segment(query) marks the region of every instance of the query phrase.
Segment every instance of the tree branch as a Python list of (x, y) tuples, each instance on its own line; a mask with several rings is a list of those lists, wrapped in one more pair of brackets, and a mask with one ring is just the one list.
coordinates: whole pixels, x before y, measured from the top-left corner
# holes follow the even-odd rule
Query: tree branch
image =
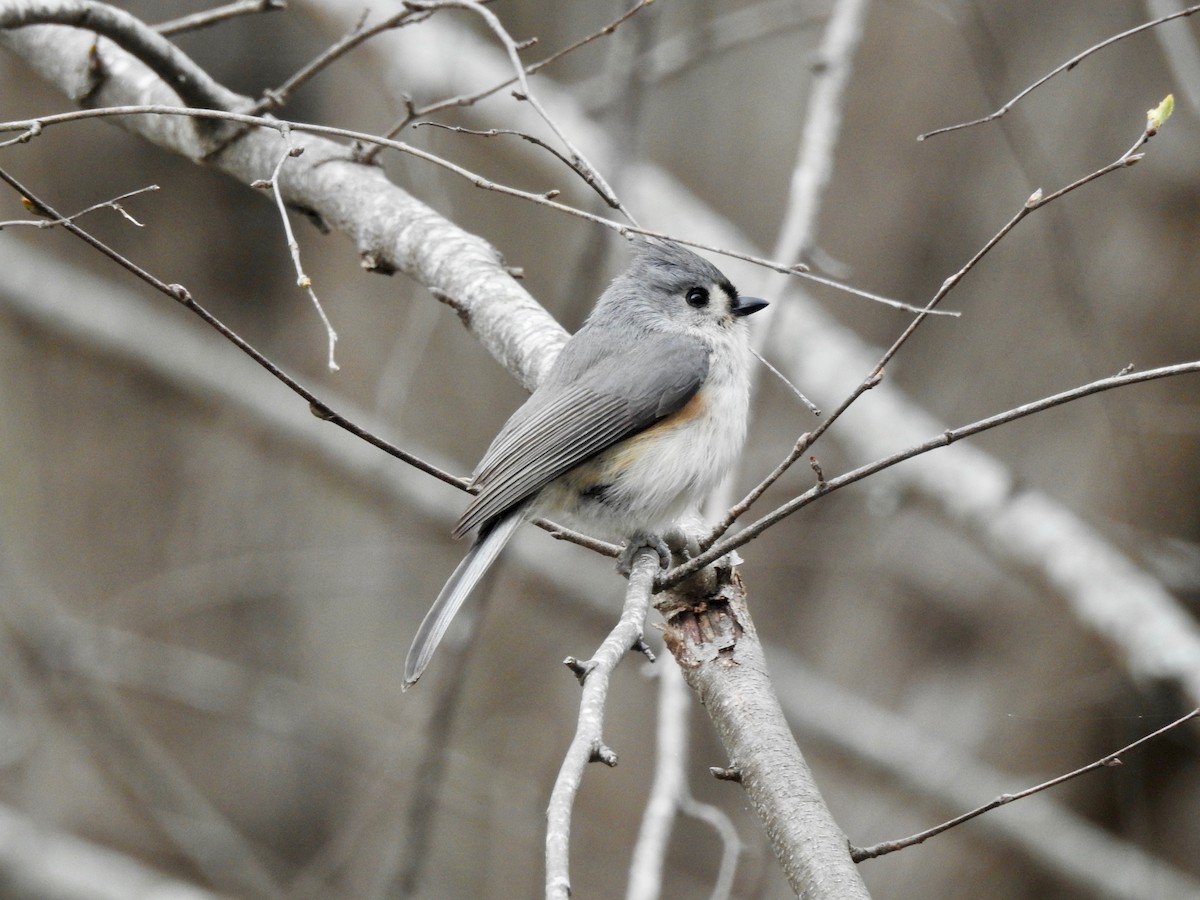
[(570, 896), (569, 856), (572, 810), (585, 768), (589, 762), (600, 761), (610, 766), (616, 766), (617, 756), (603, 742), (604, 711), (611, 673), (629, 650), (641, 642), (654, 575), (658, 567), (658, 555), (650, 548), (644, 548), (634, 559), (623, 609), (619, 621), (590, 660), (583, 662), (569, 658), (566, 662), (580, 678), (583, 687), (576, 733), (568, 749), (552, 791), (547, 811), (546, 856), (546, 900), (567, 900)]
[(816, 486), (796, 497), (695, 557), (663, 574), (656, 583), (659, 591), (677, 585), (731, 551), (744, 545), (780, 521), (829, 493), (915, 457), (949, 445), (959, 440), (1087, 396), (1120, 387), (1179, 375), (1200, 373), (1200, 360), (1165, 366), (1139, 372), (1126, 373), (1099, 380), (1014, 408), (957, 428), (951, 428), (914, 446), (827, 480), (820, 478)]
[(940, 128), (920, 134), (916, 140), (923, 141), (934, 136), (987, 123), (1002, 117), (1026, 96), (1059, 74), (1072, 70), (1086, 58), (1115, 43), (1174, 19), (1190, 16), (1200, 11), (1200, 5), (1196, 5), (1162, 16), (1110, 37), (1090, 47), (1049, 72), (1028, 86), (992, 113), (974, 120)]
[(715, 567), (655, 603), (667, 622), (663, 638), (711, 719), (729, 756), (731, 769), (744, 789), (794, 892), (806, 898), (840, 900), (869, 897), (849, 854), (849, 843), (833, 819), (784, 718), (768, 674), (758, 636), (749, 614), (742, 580), (730, 568)]
[(167, 36), (194, 31), (222, 23), (236, 17), (287, 9), (287, 0), (238, 0), (225, 5), (160, 23), (153, 27), (160, 35)]
[[(316, 136), (304, 140), (305, 153), (285, 168), (279, 184), (287, 205), (314, 213), (354, 241), (366, 268), (385, 273), (399, 270), (455, 301), (455, 309), (468, 329), (523, 385), (534, 387), (566, 339), (566, 333), (504, 269), (495, 250), (479, 237), (462, 230), (388, 180), (379, 168), (353, 163), (342, 146)], [(26, 28), (0, 32), (0, 43), (24, 58), (36, 71), (72, 97), (82, 89), (77, 62), (88, 57), (92, 43), (86, 34), (54, 28)], [(86, 86), (91, 102), (100, 106), (174, 106), (169, 88), (146, 75), (146, 67), (128, 55), (100, 47), (104, 76), (99, 84)], [(270, 131), (250, 130), (207, 162), (213, 167), (248, 185), (268, 178), (278, 161), (278, 138)], [(198, 162), (207, 153), (177, 108), (174, 116), (137, 116), (118, 119), (122, 126), (157, 144)]]
[[(187, 105), (224, 110), (233, 110), (245, 105), (245, 99), (223, 87), (162, 35), (129, 13), (106, 4), (84, 0), (9, 0), (0, 10), (0, 29), (21, 29), (29, 26), (55, 24), (94, 32), (109, 39), (155, 72)], [(78, 85), (71, 95), (79, 102), (91, 95), (86, 85)]]
[[(979, 797), (1005, 792), (1022, 776), (986, 765), (967, 750), (933, 734), (906, 718), (867, 700), (798, 662), (793, 655), (768, 646), (774, 677), (788, 717), (800, 733), (852, 758), (857, 766), (880, 773), (907, 792), (914, 803), (931, 800), (946, 810), (959, 810), (978, 802)], [(1004, 815), (980, 817), (973, 827), (982, 833), (982, 840), (1000, 842), (1049, 875), (1078, 889), (1084, 896), (1116, 900), (1146, 900), (1146, 884), (1154, 884), (1155, 900), (1191, 900), (1200, 895), (1200, 881), (1130, 841), (1122, 840), (1043, 793), (1010, 807)]]
[(1001, 794), (991, 801), (936, 826), (905, 838), (877, 843), (869, 847), (853, 848), (851, 852), (855, 862), (876, 858), (920, 843), (999, 807), (1034, 795), (1098, 769), (1122, 765), (1122, 757), (1138, 747), (1193, 719), (1200, 717), (1200, 707), (1115, 752), (1084, 766), (1021, 791)]

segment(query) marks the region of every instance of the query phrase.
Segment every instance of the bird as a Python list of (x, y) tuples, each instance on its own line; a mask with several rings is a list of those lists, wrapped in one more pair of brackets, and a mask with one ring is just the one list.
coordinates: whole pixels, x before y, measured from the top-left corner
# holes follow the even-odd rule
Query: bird
[(452, 530), (456, 538), (478, 528), (475, 542), (445, 584), (418, 629), (405, 662), (403, 689), (407, 690), (421, 677), (457, 611), (521, 524), (542, 515), (590, 534), (625, 544), (617, 567), (627, 575), (635, 553), (648, 546), (656, 550), (664, 567), (671, 561), (664, 539), (717, 486), (741, 452), (747, 427), (752, 356), (746, 317), (769, 305), (764, 299), (742, 296), (717, 266), (679, 244), (665, 240), (638, 239), (629, 265), (602, 293), (583, 325), (567, 342), (537, 388), (500, 429), (474, 471), (470, 485), (476, 493)]

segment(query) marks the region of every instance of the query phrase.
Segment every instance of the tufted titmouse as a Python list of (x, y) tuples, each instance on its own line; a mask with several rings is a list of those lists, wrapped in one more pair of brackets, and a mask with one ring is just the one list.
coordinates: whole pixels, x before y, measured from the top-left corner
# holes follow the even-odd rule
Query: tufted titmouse
[(566, 344), (542, 382), (502, 428), (476, 468), (472, 483), (479, 490), (454, 528), (455, 537), (479, 526), (476, 542), (448, 580), (422, 622), (405, 661), (404, 688), (416, 683), (461, 605), (523, 520), (545, 514), (579, 529), (627, 544), (621, 563), (626, 572), (637, 550), (650, 545), (669, 563), (662, 537), (718, 484), (744, 443), (748, 410), (750, 349), (744, 317), (768, 305), (764, 300), (741, 296), (718, 268), (677, 244), (641, 241), (631, 264), (603, 293), (584, 325)]

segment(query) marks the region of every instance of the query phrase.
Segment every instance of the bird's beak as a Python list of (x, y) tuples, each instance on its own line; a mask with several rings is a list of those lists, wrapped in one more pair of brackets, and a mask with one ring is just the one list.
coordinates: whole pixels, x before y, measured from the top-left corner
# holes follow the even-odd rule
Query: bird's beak
[(753, 297), (740, 296), (731, 303), (731, 311), (734, 316), (739, 317), (747, 316), (764, 308), (769, 305), (767, 300)]

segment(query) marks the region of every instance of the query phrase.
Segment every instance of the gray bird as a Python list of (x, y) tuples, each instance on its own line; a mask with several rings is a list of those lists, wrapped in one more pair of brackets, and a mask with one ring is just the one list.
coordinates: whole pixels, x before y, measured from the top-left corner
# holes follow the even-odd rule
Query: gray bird
[(405, 661), (404, 689), (419, 679), (459, 608), (523, 520), (540, 515), (627, 546), (618, 567), (627, 572), (636, 551), (651, 546), (668, 562), (662, 538), (718, 484), (743, 446), (748, 414), (751, 354), (745, 317), (767, 306), (766, 300), (742, 296), (715, 266), (680, 245), (639, 240), (632, 264), (610, 284), (579, 331), (567, 342), (542, 382), (498, 433), (475, 470), (472, 485), (479, 490), (454, 528), (456, 538), (478, 526), (477, 540), (446, 583), (421, 624)]

